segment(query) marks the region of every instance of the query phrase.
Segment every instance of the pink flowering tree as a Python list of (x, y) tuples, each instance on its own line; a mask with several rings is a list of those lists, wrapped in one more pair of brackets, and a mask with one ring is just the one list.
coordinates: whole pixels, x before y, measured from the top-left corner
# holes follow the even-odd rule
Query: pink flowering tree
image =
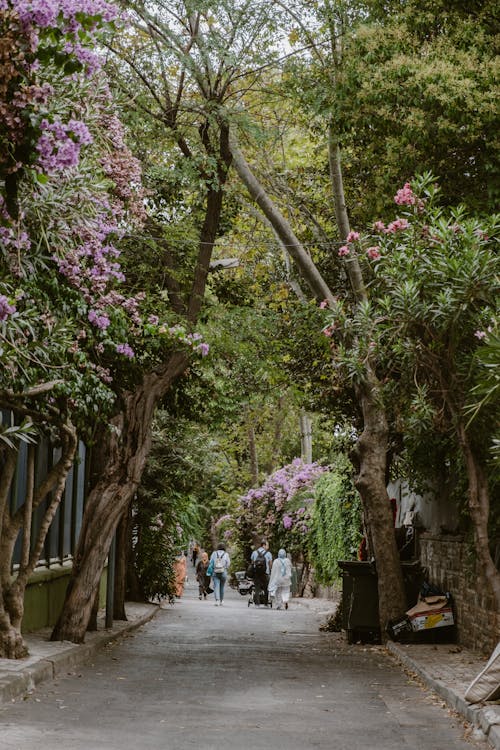
[(268, 540), (274, 557), (280, 547), (285, 548), (295, 561), (306, 562), (311, 527), (312, 507), (314, 500), (314, 485), (318, 478), (329, 469), (316, 463), (304, 463), (300, 458), (273, 473), (260, 487), (251, 489), (243, 496), (238, 499), (238, 506), (233, 515), (234, 534), (242, 551), (248, 562), (250, 551), (263, 536)]
[[(467, 216), (463, 208), (444, 210), (439, 204), (439, 190), (428, 173), (404, 185), (393, 197), (399, 214), (390, 223), (376, 222), (370, 232), (350, 238), (345, 257), (352, 251), (362, 260), (372, 293), (369, 301), (354, 313), (340, 301), (330, 317), (324, 332), (331, 338), (332, 351), (351, 381), (361, 377), (366, 359), (372, 357), (383, 384), (384, 399), (392, 421), (392, 435), (401, 441), (414, 465), (420, 463), (420, 472), (431, 478), (435, 455), (442, 456), (451, 442), (448, 460), (465, 478), (468, 512), (474, 529), (475, 549), (481, 572), (495, 603), (494, 608), (500, 612), (500, 575), (492, 558), (489, 530), (491, 492), (499, 489), (490, 451), (498, 426), (498, 401), (488, 396), (483, 404), (477, 397), (484, 385), (489, 352), (498, 338), (499, 262), (495, 247), (499, 227), (495, 218), (482, 221)], [(432, 446), (429, 454), (421, 446)]]
[[(7, 508), (16, 465), (16, 452), (10, 425), (1, 429), (3, 470), (0, 493), (1, 537), (0, 654), (16, 658), (27, 651), (20, 632), (25, 585), (38, 560), (46, 534), (64, 490), (66, 476), (72, 465), (77, 441), (77, 428), (82, 429), (95, 409), (105, 413), (114, 397), (107, 381), (109, 374), (94, 357), (93, 324), (89, 317), (98, 295), (88, 283), (87, 294), (67, 281), (64, 264), (86, 244), (94, 243), (87, 255), (112, 255), (118, 217), (113, 213), (106, 187), (100, 181), (100, 155), (90, 153), (102, 109), (91, 94), (102, 89), (95, 77), (99, 61), (92, 49), (102, 26), (116, 17), (116, 10), (103, 0), (89, 0), (83, 10), (80, 3), (3, 0), (0, 4), (1, 51), (0, 56), (0, 344), (2, 367), (0, 379), (0, 405), (21, 420), (20, 440), (29, 428), (31, 439), (42, 430), (60, 447), (60, 456), (40, 486), (34, 487), (34, 446), (28, 449), (28, 485), (25, 499), (14, 512)], [(11, 576), (12, 552), (23, 528), (21, 562), (14, 580)], [(41, 506), (45, 508), (37, 537), (30, 546), (31, 517)], [(107, 292), (114, 269), (110, 262), (101, 264)]]

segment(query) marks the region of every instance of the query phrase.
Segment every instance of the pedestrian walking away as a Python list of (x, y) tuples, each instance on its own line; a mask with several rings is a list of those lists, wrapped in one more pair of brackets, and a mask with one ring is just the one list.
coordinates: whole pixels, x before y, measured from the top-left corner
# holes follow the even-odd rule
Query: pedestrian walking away
[(215, 602), (215, 606), (223, 606), (225, 584), (230, 564), (230, 558), (227, 552), (224, 543), (220, 543), (212, 553), (209, 564), (208, 573), (212, 578), (212, 586), (214, 590)]
[(276, 609), (280, 610), (284, 608), (288, 610), (288, 604), (290, 597), (292, 570), (291, 561), (287, 558), (285, 549), (281, 548), (278, 553), (278, 557), (273, 561), (271, 571), (268, 588), (269, 595), (273, 601)]
[(199, 587), (199, 600), (203, 599), (206, 600), (208, 594), (213, 592), (213, 588), (210, 588), (211, 578), (207, 574), (209, 564), (209, 560), (207, 552), (203, 551), (196, 567), (196, 577)]
[(175, 578), (174, 583), (174, 592), (176, 597), (179, 598), (183, 596), (184, 586), (186, 580), (187, 562), (187, 556), (184, 552), (180, 552), (176, 558), (173, 565)]
[(272, 562), (272, 555), (268, 548), (268, 544), (266, 540), (262, 539), (259, 546), (251, 553), (251, 561), (252, 575), (254, 583), (254, 604), (259, 607), (261, 603), (267, 605), (268, 603), (268, 585)]
[(200, 552), (200, 549), (197, 543), (195, 543), (192, 549), (191, 558), (193, 567), (196, 568), (197, 566), (197, 562), (198, 556)]

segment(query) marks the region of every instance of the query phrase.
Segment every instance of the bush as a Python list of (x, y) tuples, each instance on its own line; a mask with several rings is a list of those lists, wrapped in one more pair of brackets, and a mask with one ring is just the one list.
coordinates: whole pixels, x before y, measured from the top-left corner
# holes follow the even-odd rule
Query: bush
[(315, 501), (312, 512), (312, 518), (310, 558), (315, 570), (316, 580), (320, 583), (331, 584), (340, 578), (339, 560), (352, 558), (356, 552), (362, 537), (361, 528), (362, 520), (360, 499), (353, 485), (350, 466), (348, 459), (342, 456), (336, 460), (337, 466), (329, 473), (322, 476), (315, 485)]

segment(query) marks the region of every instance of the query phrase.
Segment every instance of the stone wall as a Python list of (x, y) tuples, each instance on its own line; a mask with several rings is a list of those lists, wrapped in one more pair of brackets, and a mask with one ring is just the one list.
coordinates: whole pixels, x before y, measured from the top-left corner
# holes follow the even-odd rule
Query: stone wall
[(428, 581), (453, 594), (456, 611), (458, 642), (465, 647), (473, 649), (489, 655), (500, 640), (500, 615), (495, 610), (492, 597), (485, 594), (485, 588), (478, 577), (474, 560), (470, 553), (470, 549), (461, 536), (436, 536), (429, 533), (423, 533), (419, 540), (421, 564), (428, 571)]

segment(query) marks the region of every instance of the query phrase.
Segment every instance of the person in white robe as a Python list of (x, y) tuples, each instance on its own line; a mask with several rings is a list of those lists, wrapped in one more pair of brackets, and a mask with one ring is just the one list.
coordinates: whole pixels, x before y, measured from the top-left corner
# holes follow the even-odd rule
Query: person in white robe
[(285, 549), (280, 549), (277, 558), (273, 561), (268, 588), (268, 592), (273, 600), (273, 606), (279, 610), (284, 608), (288, 610), (288, 604), (290, 597), (292, 570), (291, 561), (287, 558)]

